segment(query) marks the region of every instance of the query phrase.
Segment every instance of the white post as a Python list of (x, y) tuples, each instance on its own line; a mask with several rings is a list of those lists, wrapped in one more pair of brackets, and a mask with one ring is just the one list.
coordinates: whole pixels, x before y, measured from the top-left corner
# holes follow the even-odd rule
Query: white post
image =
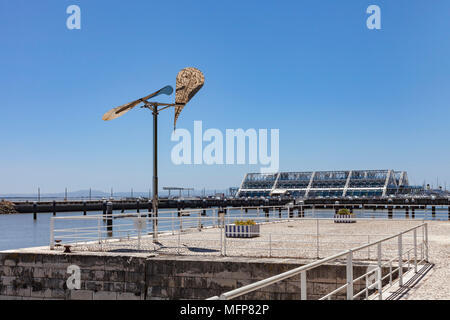
[(221, 227), (220, 229), (220, 224), (218, 227), (220, 239), (220, 251), (222, 256), (223, 254), (223, 241), (224, 231), (222, 231)]
[(380, 241), (377, 245), (377, 273), (376, 271), (377, 277), (378, 296), (381, 301), (382, 298), (382, 279), (381, 281), (382, 275), (382, 266), (381, 262), (382, 258), (382, 250), (381, 243)]
[(425, 235), (425, 253), (426, 261), (429, 262), (429, 258), (428, 245), (428, 224), (426, 224), (424, 225)]
[(50, 222), (50, 250), (54, 250), (54, 219), (55, 218), (51, 217)]
[(97, 229), (98, 233), (98, 241), (100, 245), (101, 241), (101, 219), (102, 218), (98, 217), (98, 224), (97, 228), (98, 230)]
[(180, 219), (179, 227), (178, 232), (178, 237), (177, 241), (178, 239), (177, 246), (177, 254), (180, 254), (180, 250), (181, 236), (182, 220)]
[(317, 236), (316, 245), (317, 255), (317, 259), (321, 258), (320, 257), (320, 243), (319, 236), (320, 238), (319, 223), (319, 219), (316, 219), (316, 232)]
[(272, 244), (271, 237), (271, 233), (269, 233), (269, 257), (272, 257)]
[(389, 271), (390, 269), (389, 276), (389, 285), (392, 286), (392, 261), (389, 261)]
[[(141, 229), (139, 226), (138, 231), (138, 241), (137, 250), (140, 251), (141, 245)], [(153, 232), (155, 232), (154, 230)]]
[(172, 231), (172, 235), (174, 235), (174, 226), (175, 212), (172, 212), (171, 215), (171, 221)]
[(399, 234), (398, 239), (398, 249), (399, 267), (399, 285), (400, 287), (403, 286), (403, 270), (402, 245), (402, 234)]
[(226, 256), (226, 232), (225, 223), (225, 219), (223, 219), (223, 228), (224, 244), (224, 256)]
[(378, 293), (378, 299), (381, 300), (382, 300), (382, 271), (381, 267), (378, 267), (377, 270), (377, 275)]
[(306, 271), (302, 271), (300, 275), (301, 275), (301, 300), (307, 300), (307, 286)]
[(414, 249), (414, 271), (416, 274), (418, 270), (417, 269), (417, 229), (414, 229), (413, 232)]
[(352, 252), (350, 249), (347, 255), (346, 275), (347, 285), (347, 300), (353, 300), (353, 271), (352, 256)]

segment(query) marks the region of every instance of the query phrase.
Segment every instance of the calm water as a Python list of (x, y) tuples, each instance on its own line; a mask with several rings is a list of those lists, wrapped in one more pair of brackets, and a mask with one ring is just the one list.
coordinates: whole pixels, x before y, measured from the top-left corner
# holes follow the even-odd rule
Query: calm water
[[(33, 221), (33, 214), (0, 215), (0, 250), (5, 250), (48, 245), (50, 240), (50, 219), (53, 213), (39, 213), (37, 221)], [(93, 233), (97, 233), (98, 220), (57, 220), (54, 226), (58, 229), (63, 228), (70, 228), (91, 227)], [(426, 211), (420, 210), (415, 210), (415, 219), (436, 220), (448, 220), (448, 214), (447, 207), (437, 207), (435, 217), (432, 216), (431, 209)], [(127, 232), (133, 234), (134, 230), (132, 219), (114, 219), (113, 236), (122, 235)], [(354, 212), (358, 218), (387, 218), (387, 210), (355, 210)], [(230, 223), (234, 220), (242, 218), (247, 219), (257, 217), (258, 215), (257, 210), (251, 210), (247, 213), (242, 213), (238, 209), (229, 212), (228, 216)], [(305, 211), (305, 217), (331, 218), (334, 214), (334, 210), (309, 210)], [(178, 222), (161, 221), (159, 225), (159, 230), (177, 230), (178, 226)], [(196, 218), (187, 219), (183, 221), (183, 227), (193, 227), (197, 226), (198, 222)], [(82, 217), (82, 212), (68, 212), (66, 213), (57, 213), (57, 217), (64, 217), (73, 216)], [(394, 219), (405, 219), (405, 210), (394, 210)], [(212, 224), (213, 218), (200, 222), (205, 226)], [(163, 209), (159, 211), (161, 217), (168, 216), (167, 211)], [(270, 210), (270, 217), (278, 217), (278, 211), (274, 211)], [(88, 213), (88, 216), (99, 215), (103, 213), (100, 211)], [(100, 226), (104, 231), (107, 225), (101, 219)], [(147, 223), (146, 231), (151, 232), (152, 228), (151, 223)], [(283, 211), (282, 216), (287, 218), (287, 211)], [(260, 210), (259, 217), (264, 217), (264, 213)], [(136, 211), (130, 210), (125, 213), (135, 213)], [(115, 214), (120, 215), (119, 210)], [(191, 217), (197, 217), (197, 215), (191, 215)], [(411, 210), (409, 213), (411, 218)], [(297, 212), (293, 215), (296, 216)]]

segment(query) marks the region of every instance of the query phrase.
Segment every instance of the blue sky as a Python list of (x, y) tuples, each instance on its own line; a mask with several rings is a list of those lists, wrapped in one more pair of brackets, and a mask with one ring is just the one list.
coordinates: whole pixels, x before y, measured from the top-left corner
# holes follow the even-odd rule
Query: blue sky
[[(144, 95), (169, 84), (174, 86), (176, 73), (184, 67), (193, 66), (203, 71), (206, 81), (203, 88), (182, 113), (178, 126), (192, 131), (194, 120), (202, 120), (205, 129), (276, 128), (280, 130), (280, 170), (385, 169), (407, 170), (412, 183), (450, 181), (449, 163), (450, 39), (450, 2), (445, 0), (427, 1), (336, 1), (332, 0), (306, 1), (104, 1), (49, 0), (44, 1), (0, 0), (0, 193), (34, 192), (38, 186), (45, 192), (92, 188), (102, 190), (149, 190), (152, 173), (152, 118), (147, 110), (137, 109), (112, 122), (103, 122), (100, 117), (109, 109)], [(175, 166), (170, 160), (173, 111), (161, 113), (159, 134), (160, 154), (160, 186), (174, 185), (213, 189), (238, 185), (246, 171), (259, 171), (259, 165)], [(368, 30), (366, 9), (371, 3), (381, 6), (382, 30)], [(73, 3), (81, 7), (82, 30), (68, 30), (66, 8)]]

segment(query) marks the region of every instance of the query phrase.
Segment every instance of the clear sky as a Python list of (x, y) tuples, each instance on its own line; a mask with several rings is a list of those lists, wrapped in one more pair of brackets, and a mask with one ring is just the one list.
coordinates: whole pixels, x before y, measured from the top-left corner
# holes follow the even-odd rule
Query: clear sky
[[(100, 117), (109, 109), (149, 93), (166, 85), (175, 85), (175, 76), (180, 69), (190, 66), (199, 68), (205, 75), (205, 85), (181, 114), (178, 126), (192, 131), (194, 120), (202, 120), (204, 129), (275, 128), (280, 130), (280, 170), (386, 169), (407, 170), (412, 183), (422, 184), (424, 180), (436, 184), (436, 178), (450, 185), (450, 129), (450, 1), (315, 0), (307, 1), (184, 1), (0, 0), (0, 193), (33, 193), (39, 185), (44, 192), (93, 188), (101, 190), (149, 190), (152, 173), (152, 117), (147, 110), (137, 109), (112, 122), (103, 122)], [(173, 165), (170, 158), (173, 115), (171, 110), (160, 115), (160, 186), (172, 185), (213, 189), (239, 185), (244, 174), (249, 171), (259, 171), (260, 166), (248, 165)], [(68, 30), (66, 8), (73, 3), (81, 7), (81, 30)], [(381, 7), (381, 30), (368, 30), (366, 9), (371, 3)]]

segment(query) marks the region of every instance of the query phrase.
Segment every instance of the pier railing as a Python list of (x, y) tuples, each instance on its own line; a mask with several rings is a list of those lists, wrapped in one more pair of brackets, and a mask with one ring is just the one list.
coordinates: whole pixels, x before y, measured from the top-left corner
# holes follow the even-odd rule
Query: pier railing
[[(348, 300), (359, 299), (382, 299), (390, 295), (386, 290), (396, 285), (401, 288), (407, 280), (419, 272), (419, 268), (425, 268), (429, 259), (428, 252), (428, 225), (424, 223), (419, 225), (385, 238), (338, 253), (272, 277), (224, 293), (219, 296), (210, 297), (209, 300), (229, 300), (243, 297), (254, 292), (300, 275), (300, 285), (299, 292), (301, 300), (307, 300), (308, 296), (307, 288), (308, 278), (308, 272), (323, 265), (344, 261), (346, 272), (345, 283), (323, 296), (318, 300), (328, 300), (340, 297)], [(354, 267), (358, 263), (355, 259), (355, 254), (376, 247), (377, 256), (376, 263), (363, 274), (354, 278)], [(384, 254), (384, 246), (391, 241), (395, 241), (397, 245), (397, 253), (395, 257), (383, 261)], [(407, 235), (412, 236), (413, 244), (412, 248), (405, 248), (404, 239)], [(419, 232), (424, 235), (419, 244)], [(355, 292), (355, 284), (359, 284), (359, 291)], [(419, 248), (423, 248), (421, 256), (418, 252)], [(361, 283), (365, 284), (361, 289)]]
[[(50, 249), (56, 249), (71, 245), (74, 250), (95, 251), (145, 251), (166, 254), (191, 255), (208, 255), (262, 257), (286, 257), (319, 259), (353, 247), (368, 244), (388, 235), (383, 227), (375, 232), (362, 232), (355, 228), (349, 233), (343, 228), (335, 228), (334, 219), (327, 218), (301, 217), (294, 215), (290, 208), (257, 207), (255, 208), (228, 208), (226, 213), (221, 209), (201, 209), (170, 211), (161, 211), (159, 217), (153, 217), (150, 212), (99, 215), (56, 217), (51, 217), (50, 240)], [(262, 230), (257, 238), (241, 238), (239, 234), (227, 234), (227, 226), (233, 226), (237, 220), (247, 220), (252, 219)], [(366, 251), (358, 251), (354, 258), (372, 260), (376, 258), (376, 252), (372, 247), (368, 247)], [(383, 250), (391, 256), (395, 256), (396, 246), (392, 243)], [(380, 220), (375, 218), (353, 218), (360, 224)], [(153, 241), (153, 223), (158, 223), (158, 242)], [(404, 243), (410, 247), (413, 243), (413, 236), (404, 236)], [(417, 224), (418, 220), (407, 220), (408, 223)], [(393, 228), (398, 220), (392, 218)], [(249, 232), (247, 236), (258, 236)]]

